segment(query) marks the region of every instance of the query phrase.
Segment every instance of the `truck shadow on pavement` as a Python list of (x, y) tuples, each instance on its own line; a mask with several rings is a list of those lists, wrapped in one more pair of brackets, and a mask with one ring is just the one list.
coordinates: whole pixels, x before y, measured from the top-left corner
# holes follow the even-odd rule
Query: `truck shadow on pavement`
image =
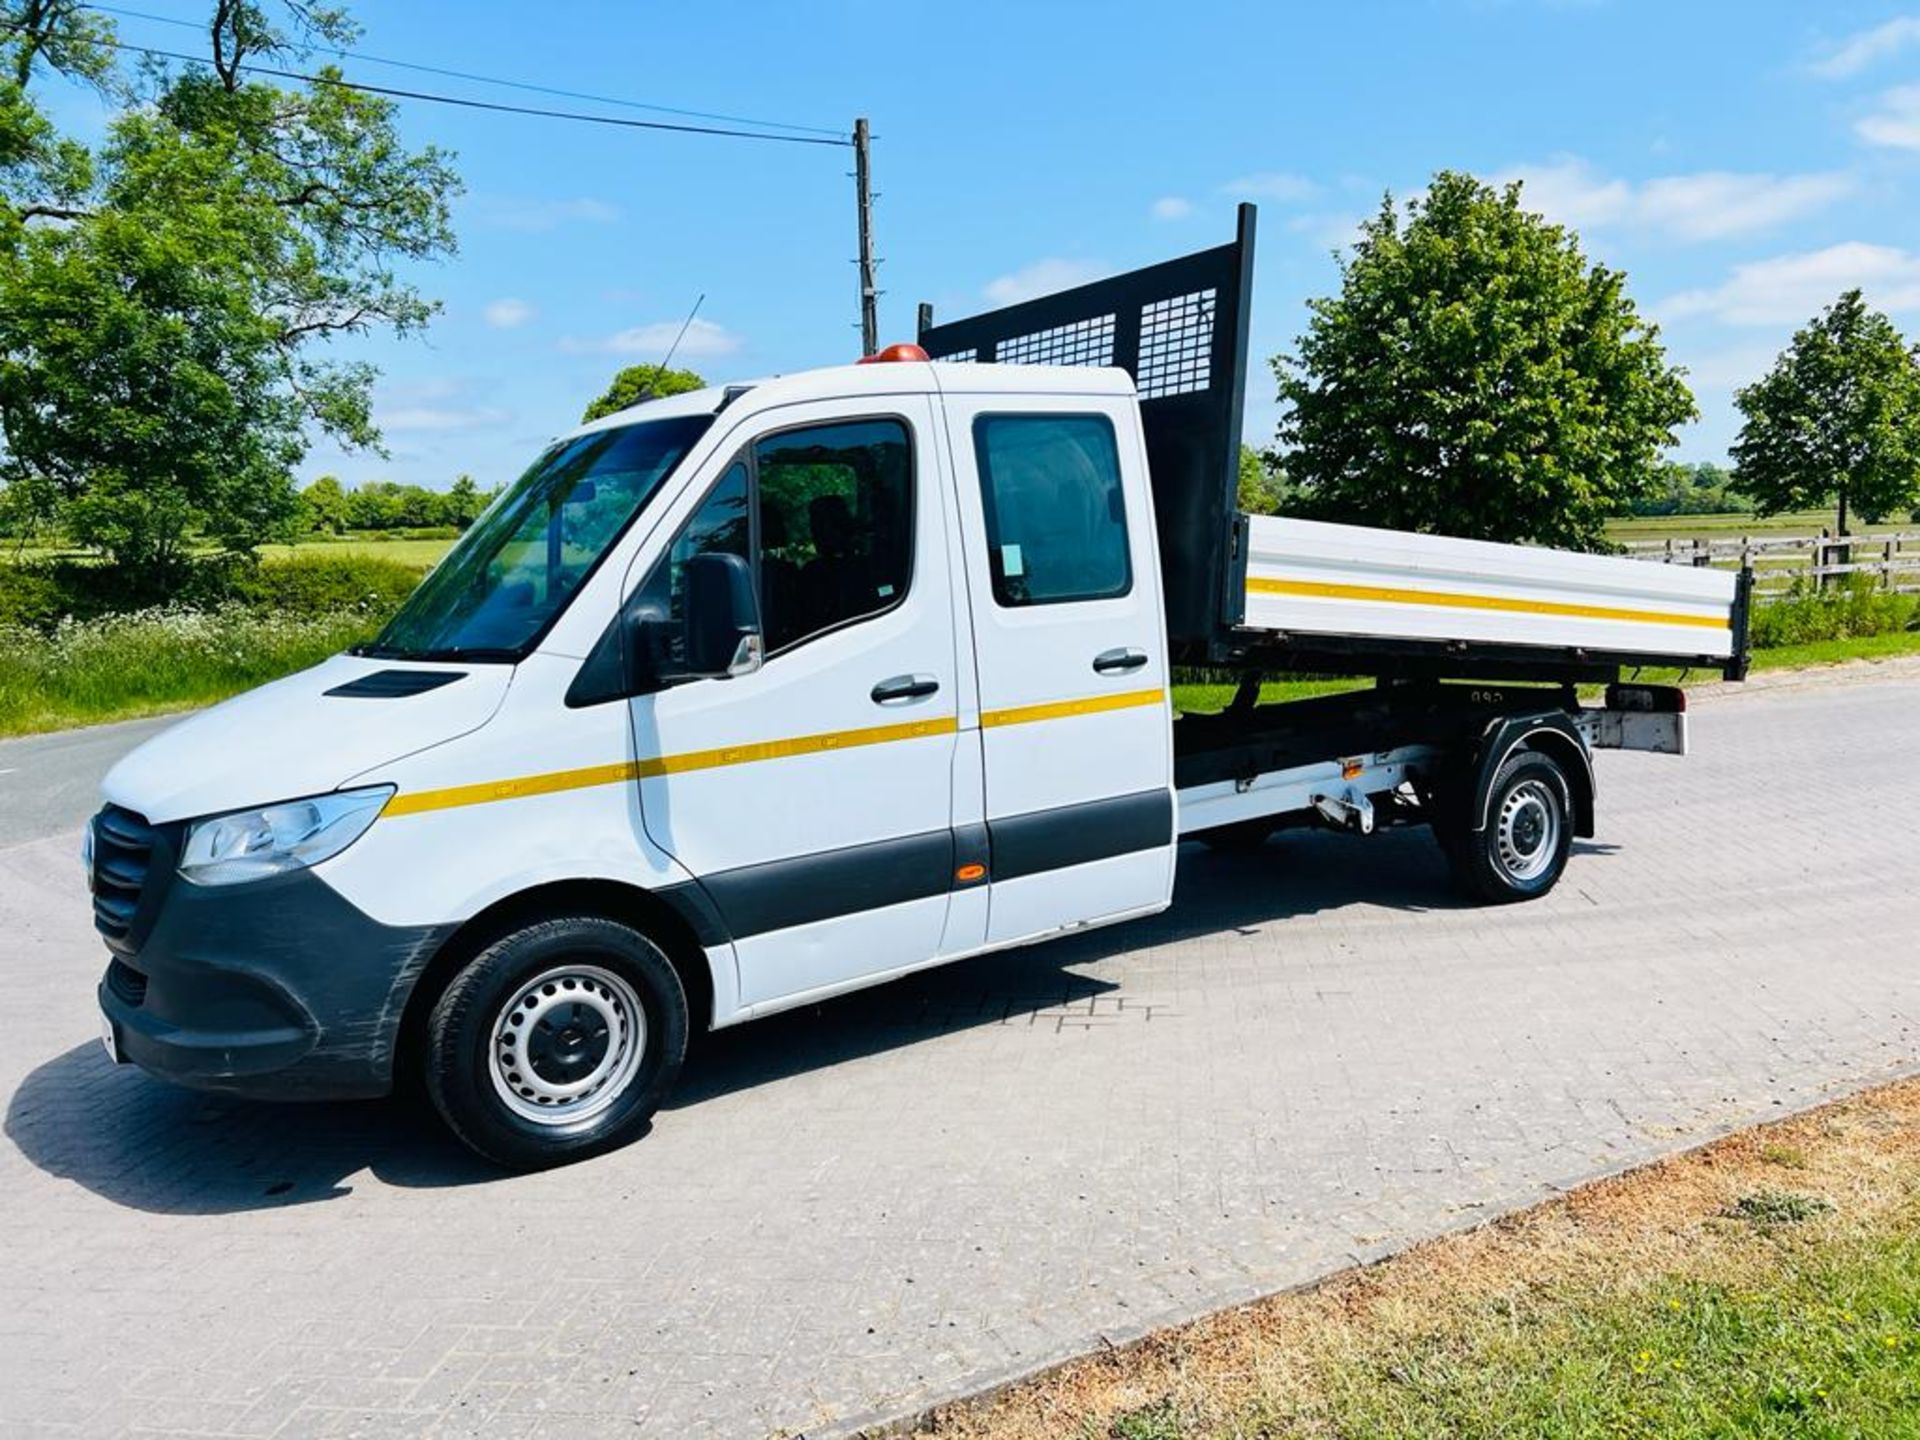
[[(1067, 1023), (1125, 1003), (1117, 976), (1120, 956), (1206, 934), (1255, 931), (1306, 914), (1356, 905), (1418, 913), (1459, 908), (1439, 857), (1423, 833), (1376, 836), (1364, 849), (1346, 837), (1310, 833), (1281, 837), (1255, 853), (1212, 853), (1193, 845), (1183, 849), (1176, 905), (1158, 917), (927, 970), (870, 990), (698, 1038), (667, 1112), (683, 1112), (728, 1095), (983, 1024)], [(468, 1153), (443, 1129), (425, 1099), (274, 1105), (183, 1091), (107, 1061), (91, 1040), (34, 1068), (9, 1101), (3, 1129), (30, 1163), (118, 1205), (159, 1214), (217, 1214), (346, 1199), (352, 1177), (364, 1169), (388, 1185), (424, 1189), (512, 1180)]]

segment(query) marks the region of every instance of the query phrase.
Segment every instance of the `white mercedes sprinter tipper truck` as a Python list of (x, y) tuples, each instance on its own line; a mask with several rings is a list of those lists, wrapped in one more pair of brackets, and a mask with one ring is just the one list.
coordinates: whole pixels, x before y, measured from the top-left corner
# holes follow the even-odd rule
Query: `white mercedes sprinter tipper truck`
[[(858, 364), (645, 402), (555, 441), (473, 526), (372, 643), (181, 721), (114, 767), (87, 837), (94, 916), (112, 957), (99, 989), (107, 1051), (170, 1081), (256, 1096), (380, 1095), (413, 1068), (456, 1133), (506, 1166), (544, 1166), (604, 1150), (638, 1134), (673, 1084), (690, 1036), (971, 955), (1157, 912), (1171, 903), (1182, 839), (1257, 840), (1281, 825), (1430, 824), (1467, 889), (1489, 902), (1542, 895), (1595, 821), (1591, 746), (1684, 750), (1681, 693), (1617, 683), (1630, 666), (1681, 665), (1742, 674), (1747, 585), (1735, 573), (1239, 514), (1233, 504), (1246, 364), (1252, 211), (1232, 244), (950, 326)], [(1375, 678), (1374, 688), (1282, 706), (1258, 704), (1260, 674), (1304, 670)], [(1175, 716), (1173, 666), (1235, 671), (1241, 694), (1222, 714)], [(1583, 708), (1577, 684), (1611, 684), (1604, 708)]]

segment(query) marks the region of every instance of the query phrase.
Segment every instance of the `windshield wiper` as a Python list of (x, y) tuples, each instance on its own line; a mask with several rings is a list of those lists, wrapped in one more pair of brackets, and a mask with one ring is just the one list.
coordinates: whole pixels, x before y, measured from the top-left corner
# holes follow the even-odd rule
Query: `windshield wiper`
[(515, 662), (524, 657), (521, 651), (506, 647), (470, 647), (458, 646), (423, 651), (413, 654), (410, 658), (422, 661), (455, 662), (467, 661), (482, 662)]
[(420, 663), (498, 662), (513, 663), (524, 657), (520, 651), (505, 647), (449, 647), (430, 649), (407, 649), (370, 643), (349, 648), (347, 653), (357, 657)]

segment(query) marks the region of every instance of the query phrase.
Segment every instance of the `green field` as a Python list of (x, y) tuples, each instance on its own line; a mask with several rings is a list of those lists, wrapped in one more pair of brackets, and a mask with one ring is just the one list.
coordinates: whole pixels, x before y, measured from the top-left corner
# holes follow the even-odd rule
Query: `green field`
[[(1832, 511), (1815, 511), (1760, 518), (1745, 514), (1721, 514), (1623, 518), (1608, 523), (1607, 534), (1616, 541), (1687, 540), (1697, 536), (1724, 540), (1744, 536), (1763, 537), (1814, 536), (1835, 523)], [(362, 532), (338, 538), (312, 538), (298, 543), (262, 546), (261, 554), (267, 558), (322, 553), (373, 555), (428, 569), (455, 543), (450, 538), (389, 538), (377, 532)], [(27, 561), (82, 557), (55, 547), (31, 547), (13, 543), (0, 550), (0, 560)], [(1856, 522), (1852, 529), (1861, 536), (1920, 531), (1920, 522), (1901, 518), (1882, 522)], [(1797, 563), (1790, 556), (1779, 563)]]
[(302, 555), (321, 553), (364, 554), (416, 566), (424, 572), (438, 561), (455, 543), (450, 539), (385, 539), (373, 533), (328, 540), (309, 540), (296, 545), (272, 545), (261, 547), (262, 557)]

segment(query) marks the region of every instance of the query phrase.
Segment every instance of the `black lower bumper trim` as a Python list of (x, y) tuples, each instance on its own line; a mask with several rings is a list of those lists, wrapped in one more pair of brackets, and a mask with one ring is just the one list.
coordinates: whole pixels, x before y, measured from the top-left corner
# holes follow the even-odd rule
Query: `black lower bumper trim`
[(381, 1095), (390, 1089), (400, 1020), (408, 995), (447, 927), (390, 927), (373, 920), (308, 871), (227, 887), (172, 884), (138, 953), (116, 959), (99, 988), (100, 1007), (114, 1026), (122, 1055), (151, 1073), (182, 1085), (270, 1098), (340, 1098)]

